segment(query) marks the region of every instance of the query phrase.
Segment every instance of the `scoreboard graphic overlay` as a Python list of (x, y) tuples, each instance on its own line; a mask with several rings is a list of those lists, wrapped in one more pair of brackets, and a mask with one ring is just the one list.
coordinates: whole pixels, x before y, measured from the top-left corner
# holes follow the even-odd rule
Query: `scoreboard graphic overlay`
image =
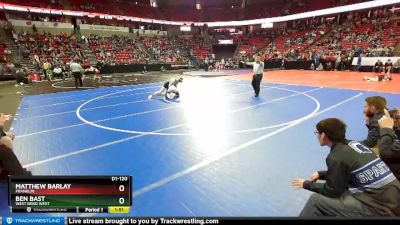
[(25, 177), (9, 176), (9, 205), (12, 212), (30, 212), (41, 213), (56, 212), (101, 213), (128, 213), (132, 202), (132, 176), (43, 176)]

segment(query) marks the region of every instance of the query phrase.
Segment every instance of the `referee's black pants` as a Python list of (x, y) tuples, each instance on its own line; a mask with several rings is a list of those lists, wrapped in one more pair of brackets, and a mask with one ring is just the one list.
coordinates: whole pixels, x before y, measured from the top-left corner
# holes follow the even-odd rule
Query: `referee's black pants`
[(254, 74), (253, 77), (251, 85), (252, 84), (256, 97), (257, 95), (258, 97), (260, 90), (260, 84), (263, 77), (263, 74)]
[(83, 86), (82, 77), (82, 73), (80, 72), (73, 72), (72, 75), (74, 76), (75, 80), (75, 87), (78, 88), (78, 83), (79, 81), (79, 86), (81, 87)]

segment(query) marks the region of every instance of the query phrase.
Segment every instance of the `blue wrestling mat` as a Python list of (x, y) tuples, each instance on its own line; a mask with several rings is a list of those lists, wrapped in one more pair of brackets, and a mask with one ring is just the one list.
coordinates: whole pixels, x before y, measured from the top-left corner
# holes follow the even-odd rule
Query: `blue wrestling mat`
[[(249, 81), (206, 78), (187, 78), (179, 87), (181, 98), (177, 101), (165, 101), (161, 99), (147, 99), (148, 95), (160, 89), (163, 83), (157, 83), (86, 90), (24, 97), (13, 125), (13, 131), (17, 136), (14, 144), (16, 153), (23, 165), (35, 175), (133, 175), (133, 203), (129, 216), (297, 216), (311, 193), (305, 190), (296, 190), (291, 187), (291, 180), (295, 178), (309, 178), (312, 172), (326, 168), (325, 159), (329, 149), (320, 146), (313, 133), (317, 121), (330, 117), (338, 117), (348, 125), (347, 138), (359, 140), (366, 137), (367, 133), (362, 112), (365, 97), (375, 95), (381, 95), (387, 98), (390, 108), (400, 105), (400, 95), (283, 84), (263, 84), (259, 99), (255, 98)], [(1, 200), (1, 215), (8, 215), (7, 201)]]

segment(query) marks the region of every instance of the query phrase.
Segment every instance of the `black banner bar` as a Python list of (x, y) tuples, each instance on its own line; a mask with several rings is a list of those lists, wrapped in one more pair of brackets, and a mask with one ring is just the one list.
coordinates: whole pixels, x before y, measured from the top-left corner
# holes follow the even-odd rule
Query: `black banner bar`
[(9, 181), (11, 183), (22, 183), (26, 182), (37, 183), (68, 183), (89, 184), (103, 184), (126, 183), (130, 183), (131, 177), (132, 176), (10, 176)]

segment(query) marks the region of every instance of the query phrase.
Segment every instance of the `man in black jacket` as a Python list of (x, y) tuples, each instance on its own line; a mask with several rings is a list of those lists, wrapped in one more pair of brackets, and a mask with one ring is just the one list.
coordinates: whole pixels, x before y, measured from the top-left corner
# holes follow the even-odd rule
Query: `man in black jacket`
[(378, 60), (375, 64), (374, 69), (373, 67), (374, 72), (379, 73), (379, 72), (383, 72), (384, 70), (384, 66), (382, 62), (381, 62), (379, 58)]
[[(316, 126), (317, 131), (315, 133), (321, 146), (328, 146), (332, 149), (326, 159), (327, 171), (321, 171), (313, 173), (310, 180), (296, 179), (292, 180), (292, 185), (297, 188), (303, 188), (315, 192), (308, 201), (300, 214), (303, 217), (330, 216), (400, 216), (400, 183), (393, 174), (384, 162), (379, 158), (367, 147), (358, 142), (354, 141), (345, 144), (345, 138), (346, 126), (341, 120), (334, 118), (329, 118), (319, 122)], [(325, 180), (325, 183), (317, 183), (316, 180)]]
[[(380, 133), (379, 156), (384, 162), (388, 164), (389, 168), (395, 173), (400, 171), (400, 109), (394, 109), (389, 112), (385, 109), (385, 115), (378, 121), (380, 129)], [(395, 174), (399, 177), (400, 177), (400, 174)]]
[(396, 136), (397, 140), (400, 140), (400, 108), (396, 108), (389, 111), (390, 116), (393, 120), (393, 129)]
[(370, 118), (369, 124), (367, 124), (368, 130), (368, 135), (366, 139), (360, 142), (364, 145), (370, 148), (372, 148), (376, 146), (380, 137), (378, 121), (384, 114), (384, 109), (386, 108), (387, 102), (385, 98), (380, 96), (373, 96), (365, 98), (364, 113), (365, 116)]
[(3, 145), (0, 144), (0, 180), (7, 180), (9, 175), (23, 176), (24, 175), (32, 175), (31, 172), (24, 169), (13, 151), (9, 148), (7, 146)]

